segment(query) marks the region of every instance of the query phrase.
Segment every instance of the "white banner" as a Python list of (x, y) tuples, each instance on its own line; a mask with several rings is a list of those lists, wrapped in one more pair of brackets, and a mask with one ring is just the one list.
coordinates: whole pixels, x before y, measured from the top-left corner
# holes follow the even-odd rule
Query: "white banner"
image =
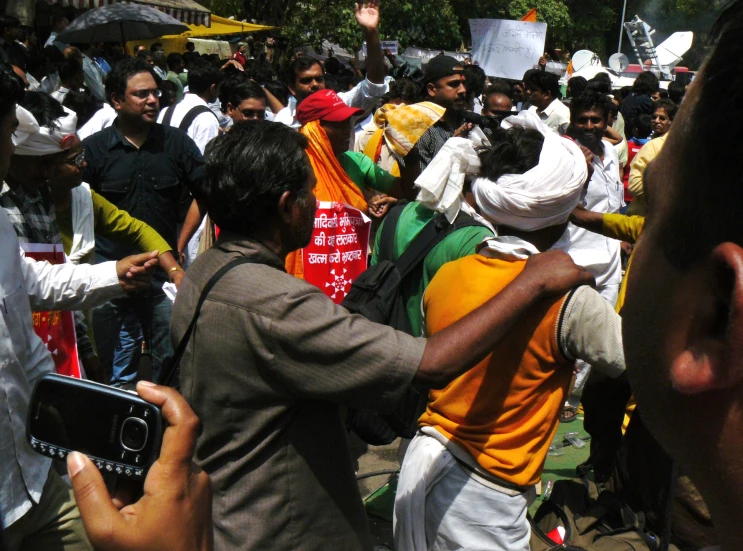
[(537, 64), (544, 51), (547, 23), (540, 23), (493, 19), (469, 19), (472, 41), (472, 59), (480, 65), (488, 76), (520, 80), (525, 72)]

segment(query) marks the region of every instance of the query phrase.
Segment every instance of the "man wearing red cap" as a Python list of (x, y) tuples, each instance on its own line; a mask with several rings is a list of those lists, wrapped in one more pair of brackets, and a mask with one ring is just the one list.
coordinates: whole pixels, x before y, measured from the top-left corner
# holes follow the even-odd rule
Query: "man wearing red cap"
[[(363, 110), (347, 106), (341, 98), (332, 90), (321, 90), (309, 96), (298, 106), (296, 116), (302, 125), (300, 132), (306, 136), (309, 142), (307, 153), (317, 180), (314, 192), (318, 200), (345, 204), (365, 213), (369, 210), (364, 192), (368, 187), (385, 193), (400, 196), (402, 192), (397, 184), (398, 179), (382, 169), (362, 153), (349, 151), (353, 128), (353, 117), (363, 114)], [(304, 279), (304, 269), (301, 251), (296, 251), (288, 255), (286, 263), (287, 272)]]

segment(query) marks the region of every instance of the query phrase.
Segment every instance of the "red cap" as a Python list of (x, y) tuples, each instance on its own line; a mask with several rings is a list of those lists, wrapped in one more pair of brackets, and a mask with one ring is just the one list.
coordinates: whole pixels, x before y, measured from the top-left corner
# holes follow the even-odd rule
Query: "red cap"
[(362, 109), (354, 108), (347, 106), (344, 102), (334, 91), (326, 89), (315, 92), (302, 101), (298, 106), (296, 112), (296, 117), (299, 122), (304, 125), (312, 121), (319, 120), (330, 122), (338, 122), (346, 120), (350, 117), (364, 113)]

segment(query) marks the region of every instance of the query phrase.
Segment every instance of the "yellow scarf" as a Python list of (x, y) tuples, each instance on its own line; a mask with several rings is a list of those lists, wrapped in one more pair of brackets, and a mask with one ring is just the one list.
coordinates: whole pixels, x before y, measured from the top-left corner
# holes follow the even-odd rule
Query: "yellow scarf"
[[(347, 204), (367, 214), (368, 204), (362, 192), (351, 180), (340, 164), (333, 151), (327, 135), (319, 121), (311, 121), (303, 126), (299, 131), (308, 138), (307, 154), (318, 182), (314, 190), (316, 198), (320, 201), (339, 202)], [(301, 249), (287, 255), (285, 266), (288, 273), (304, 280)]]

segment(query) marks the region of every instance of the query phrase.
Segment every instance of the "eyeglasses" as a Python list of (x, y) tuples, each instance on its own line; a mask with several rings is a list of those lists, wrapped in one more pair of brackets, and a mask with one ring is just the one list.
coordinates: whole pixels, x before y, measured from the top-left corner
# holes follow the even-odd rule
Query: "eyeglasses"
[(78, 169), (82, 169), (86, 160), (84, 151), (71, 159), (68, 159), (63, 162), (66, 164), (74, 164)]
[(247, 120), (265, 120), (265, 110), (256, 110), (246, 109), (241, 111), (243, 118)]
[(148, 99), (151, 94), (156, 98), (160, 98), (162, 95), (162, 91), (159, 89), (150, 89), (148, 90), (138, 90), (133, 92), (129, 92), (130, 95), (139, 99), (144, 100)]

